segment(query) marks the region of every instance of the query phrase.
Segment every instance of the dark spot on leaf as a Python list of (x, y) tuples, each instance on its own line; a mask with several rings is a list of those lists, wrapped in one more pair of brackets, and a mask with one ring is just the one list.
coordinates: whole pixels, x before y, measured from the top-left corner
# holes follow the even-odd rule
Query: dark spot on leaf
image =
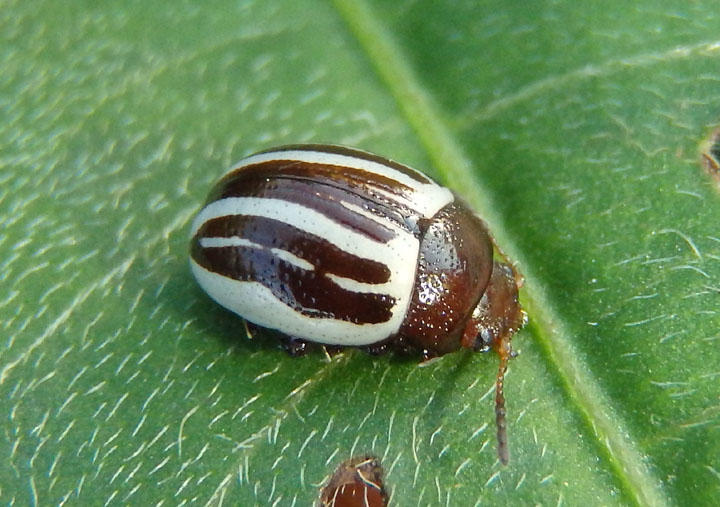
[(319, 506), (328, 507), (385, 507), (388, 502), (388, 496), (383, 483), (383, 472), (379, 459), (369, 456), (361, 456), (348, 459), (340, 464), (327, 484), (321, 491)]

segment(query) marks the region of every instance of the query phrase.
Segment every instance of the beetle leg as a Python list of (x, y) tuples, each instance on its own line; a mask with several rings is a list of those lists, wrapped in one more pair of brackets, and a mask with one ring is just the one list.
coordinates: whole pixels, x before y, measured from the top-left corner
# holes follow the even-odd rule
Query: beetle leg
[(387, 341), (377, 343), (373, 344), (362, 347), (364, 351), (371, 355), (376, 356), (384, 354), (389, 350), (389, 346)]
[(339, 345), (323, 345), (323, 349), (327, 358), (330, 359), (334, 356), (339, 354), (343, 351), (344, 347)]
[(288, 354), (293, 357), (300, 357), (305, 355), (309, 349), (309, 345), (307, 341), (289, 336), (283, 336), (281, 339), (281, 344)]
[(257, 330), (255, 326), (251, 323), (248, 321), (244, 319), (242, 319), (244, 330), (247, 338), (251, 340), (253, 339), (255, 334)]

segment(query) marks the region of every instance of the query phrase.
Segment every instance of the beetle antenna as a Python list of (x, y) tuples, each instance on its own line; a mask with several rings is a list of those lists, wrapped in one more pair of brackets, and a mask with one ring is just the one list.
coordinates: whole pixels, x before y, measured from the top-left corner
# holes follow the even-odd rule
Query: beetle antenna
[(498, 353), (500, 357), (500, 363), (496, 381), (495, 411), (496, 417), (498, 448), (497, 450), (499, 459), (503, 465), (507, 465), (509, 461), (509, 454), (504, 389), (504, 378), (508, 365), (508, 361), (512, 354), (509, 336), (505, 336), (498, 342)]

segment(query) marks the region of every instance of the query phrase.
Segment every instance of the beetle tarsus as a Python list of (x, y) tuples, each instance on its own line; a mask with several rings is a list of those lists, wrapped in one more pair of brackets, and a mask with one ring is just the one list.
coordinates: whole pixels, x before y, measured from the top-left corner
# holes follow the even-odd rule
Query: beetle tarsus
[(299, 357), (303, 356), (308, 352), (309, 348), (308, 342), (302, 339), (295, 338), (288, 336), (282, 338), (281, 342), (282, 346), (287, 353), (292, 357)]
[(379, 343), (368, 345), (361, 348), (367, 353), (374, 356), (378, 356), (386, 353), (389, 349), (389, 345), (387, 341), (379, 342)]

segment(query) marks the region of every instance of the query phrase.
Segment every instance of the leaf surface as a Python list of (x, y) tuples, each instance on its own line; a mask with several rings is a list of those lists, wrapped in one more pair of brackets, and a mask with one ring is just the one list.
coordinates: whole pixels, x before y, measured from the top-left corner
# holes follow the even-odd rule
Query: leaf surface
[[(717, 124), (720, 108), (720, 47), (716, 9), (710, 2), (606, 2), (595, 7), (561, 3), (463, 2), (224, 2), (202, 3), (5, 2), (0, 17), (2, 73), (0, 77), (0, 215), (4, 226), (0, 241), (0, 320), (6, 345), (0, 353), (0, 392), (5, 419), (0, 498), (6, 503), (171, 504), (311, 505), (334, 468), (352, 455), (371, 453), (381, 458), (394, 505), (553, 504), (709, 504), (720, 495), (720, 248), (718, 187), (699, 166), (698, 147)], [(262, 148), (295, 142), (334, 142), (365, 148), (422, 169), (459, 192), (486, 218), (499, 244), (527, 278), (522, 295), (531, 322), (512, 342), (521, 355), (512, 361), (506, 383), (512, 459), (508, 468), (497, 463), (492, 395), (497, 357), (460, 352), (419, 367), (414, 359), (349, 351), (328, 360), (321, 352), (292, 360), (266, 335), (247, 340), (240, 320), (214, 305), (195, 285), (187, 267), (188, 225), (213, 183), (233, 161)]]

